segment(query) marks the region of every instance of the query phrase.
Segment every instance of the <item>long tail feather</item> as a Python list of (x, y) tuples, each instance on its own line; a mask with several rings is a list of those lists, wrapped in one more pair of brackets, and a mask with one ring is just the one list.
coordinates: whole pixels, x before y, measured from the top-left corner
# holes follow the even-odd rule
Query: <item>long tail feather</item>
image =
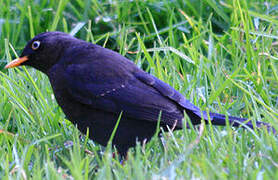
[[(276, 133), (275, 129), (269, 124), (268, 123), (256, 121), (254, 124), (250, 121), (249, 120), (248, 122), (246, 118), (241, 118), (232, 116), (228, 116), (228, 121), (231, 126), (236, 127), (243, 126), (241, 127), (246, 127), (246, 126), (252, 129), (256, 128), (255, 127), (259, 128), (264, 126), (266, 127), (268, 131), (273, 131), (271, 132)], [(227, 125), (226, 116), (222, 114), (214, 113), (210, 113), (211, 123), (213, 125), (218, 125), (223, 126)]]

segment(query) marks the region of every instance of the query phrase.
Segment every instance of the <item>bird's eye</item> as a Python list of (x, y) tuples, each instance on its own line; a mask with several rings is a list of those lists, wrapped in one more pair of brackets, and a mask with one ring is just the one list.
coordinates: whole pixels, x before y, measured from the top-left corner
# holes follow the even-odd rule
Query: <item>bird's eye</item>
[(32, 48), (33, 50), (37, 50), (38, 49), (40, 45), (40, 41), (34, 41), (32, 44)]

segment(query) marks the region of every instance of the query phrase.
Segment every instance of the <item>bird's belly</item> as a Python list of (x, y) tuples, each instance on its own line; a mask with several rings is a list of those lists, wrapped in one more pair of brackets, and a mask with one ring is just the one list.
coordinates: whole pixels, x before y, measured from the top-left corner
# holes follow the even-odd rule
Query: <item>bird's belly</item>
[[(103, 111), (98, 109), (94, 109), (88, 106), (75, 101), (75, 100), (66, 95), (59, 95), (59, 93), (55, 93), (58, 104), (60, 105), (66, 116), (72, 123), (76, 124), (78, 128), (82, 133), (86, 134), (88, 128), (89, 130), (89, 136), (91, 139), (104, 146), (106, 146), (109, 140), (116, 123), (120, 115), (112, 113)], [(125, 152), (128, 148), (136, 145), (136, 141), (143, 142), (144, 140), (149, 141), (155, 132), (157, 124), (153, 122), (129, 118), (128, 118), (123, 115), (120, 120), (115, 136), (114, 136), (112, 144), (116, 146), (119, 152)]]

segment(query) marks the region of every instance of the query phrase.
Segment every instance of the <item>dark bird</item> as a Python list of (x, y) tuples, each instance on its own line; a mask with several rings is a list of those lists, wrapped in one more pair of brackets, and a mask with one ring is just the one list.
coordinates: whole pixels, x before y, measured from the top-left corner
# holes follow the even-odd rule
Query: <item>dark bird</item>
[[(39, 70), (47, 75), (50, 81), (57, 101), (67, 117), (72, 123), (77, 124), (78, 129), (85, 134), (88, 127), (90, 138), (100, 144), (106, 146), (120, 114), (122, 115), (114, 137), (112, 143), (121, 155), (125, 155), (129, 148), (135, 146), (136, 141), (142, 142), (150, 140), (155, 133), (158, 121), (160, 118), (160, 127), (167, 131), (167, 126), (176, 130), (183, 128), (184, 112), (189, 117), (193, 125), (197, 125), (201, 123), (202, 117), (207, 124), (210, 121), (212, 125), (226, 125), (226, 115), (202, 111), (190, 102), (181, 94), (169, 85), (140, 69), (131, 61), (116, 52), (102, 47), (73, 37), (65, 33), (59, 32), (47, 32), (38, 35), (28, 42), (19, 58), (9, 63), (5, 68), (15, 67), (21, 65), (31, 66)], [(237, 127), (243, 124), (250, 128), (254, 128), (252, 122), (246, 122), (248, 119), (229, 116), (228, 121), (232, 126)], [(255, 126), (259, 127), (263, 125), (270, 127), (268, 124), (261, 122), (256, 122)]]

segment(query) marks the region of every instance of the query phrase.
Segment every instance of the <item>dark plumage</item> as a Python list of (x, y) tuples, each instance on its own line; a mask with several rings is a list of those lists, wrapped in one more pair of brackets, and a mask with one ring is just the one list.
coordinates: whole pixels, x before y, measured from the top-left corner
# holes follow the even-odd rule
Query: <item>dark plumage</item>
[[(115, 145), (121, 155), (125, 154), (129, 148), (135, 146), (136, 140), (141, 142), (145, 140), (150, 140), (156, 131), (157, 121), (161, 111), (161, 116), (160, 125), (167, 130), (166, 126), (173, 127), (175, 125), (174, 130), (181, 129), (183, 125), (184, 111), (189, 117), (193, 125), (200, 124), (202, 115), (207, 123), (210, 117), (212, 125), (226, 125), (225, 116), (217, 113), (209, 113), (209, 117), (197, 107), (184, 98), (180, 93), (164, 82), (138, 68), (135, 64), (119, 54), (103, 47), (80, 40), (61, 32), (47, 32), (38, 35), (28, 42), (21, 55), (20, 58), (8, 64), (6, 68), (22, 65), (26, 65), (31, 66), (45, 73), (49, 78), (57, 101), (70, 121), (78, 126), (81, 132), (85, 133), (89, 126), (90, 132), (90, 138), (102, 145), (106, 146), (119, 116), (122, 111), (123, 113), (112, 143)], [(238, 126), (247, 119), (229, 116), (229, 121), (232, 126)], [(269, 125), (257, 121), (256, 126)], [(252, 122), (247, 122), (246, 126), (253, 128)]]

